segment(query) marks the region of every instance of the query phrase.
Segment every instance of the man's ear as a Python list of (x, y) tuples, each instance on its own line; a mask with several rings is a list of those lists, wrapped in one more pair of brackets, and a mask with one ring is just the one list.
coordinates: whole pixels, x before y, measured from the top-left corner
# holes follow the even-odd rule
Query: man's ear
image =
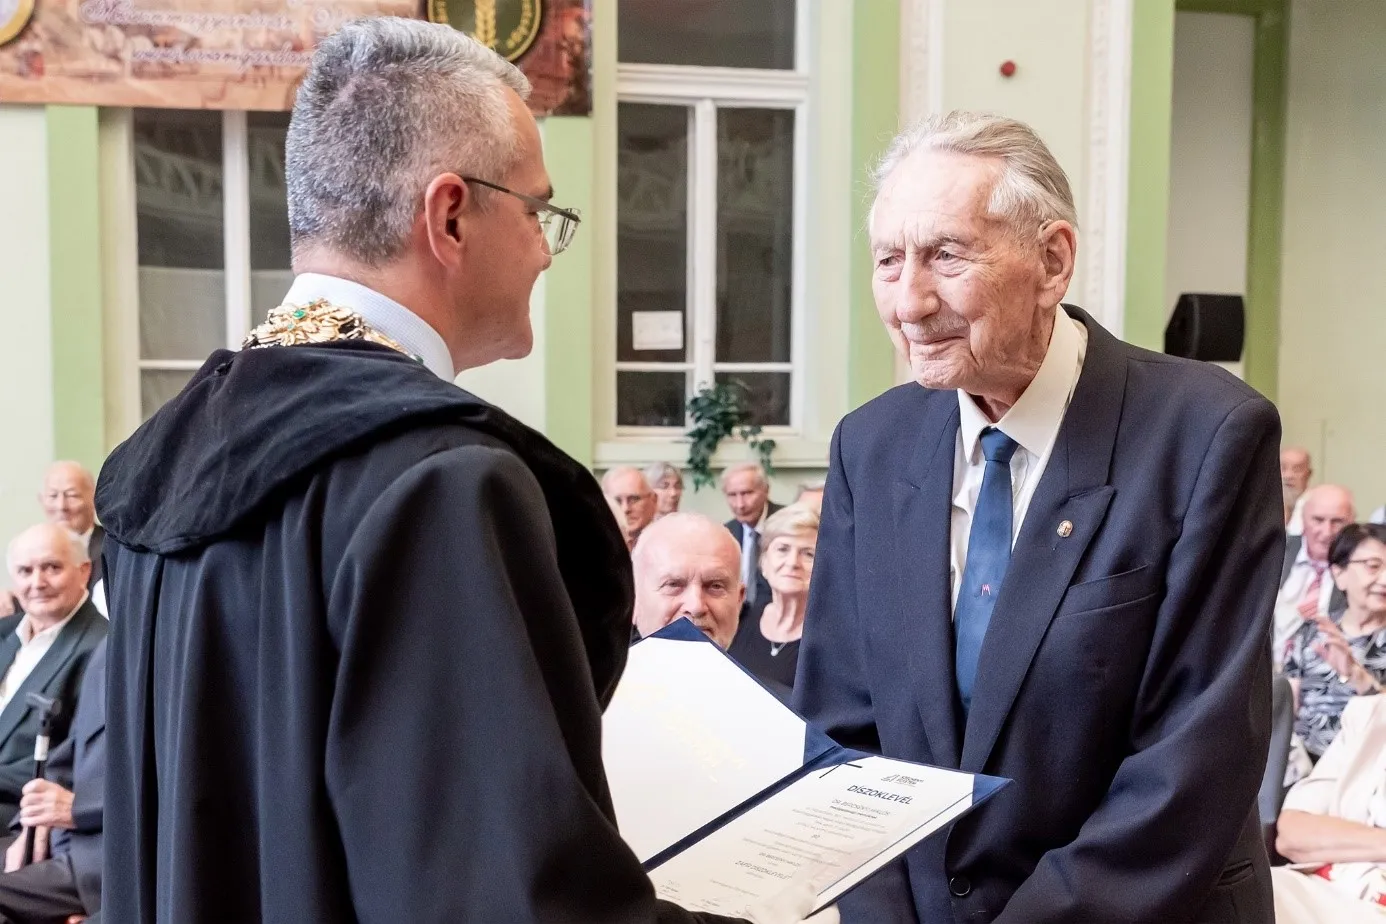
[(470, 216), (473, 193), (466, 183), (455, 174), (445, 173), (434, 178), (425, 190), (421, 220), (423, 224), (423, 232), (436, 259), (447, 264), (456, 263), (465, 234), (465, 226)]
[(1043, 299), (1048, 303), (1057, 304), (1067, 291), (1075, 269), (1077, 244), (1076, 231), (1068, 221), (1058, 220), (1047, 223), (1041, 230), (1039, 236), (1040, 257), (1044, 273), (1040, 290), (1049, 297)]

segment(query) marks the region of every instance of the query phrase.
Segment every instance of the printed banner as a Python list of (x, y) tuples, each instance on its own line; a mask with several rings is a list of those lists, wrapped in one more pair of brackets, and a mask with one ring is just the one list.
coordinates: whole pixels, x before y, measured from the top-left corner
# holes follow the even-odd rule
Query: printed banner
[(206, 109), (285, 110), (291, 107), (295, 89), (317, 42), (351, 19), (382, 15), (431, 18), (473, 34), (521, 67), (535, 87), (529, 105), (536, 115), (590, 113), (590, 24), (587, 0), (0, 0), (0, 102)]

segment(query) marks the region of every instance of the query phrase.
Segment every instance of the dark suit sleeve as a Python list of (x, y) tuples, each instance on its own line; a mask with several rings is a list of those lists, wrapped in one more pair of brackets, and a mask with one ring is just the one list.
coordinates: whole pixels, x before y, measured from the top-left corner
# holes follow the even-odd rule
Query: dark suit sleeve
[[(794, 707), (843, 746), (873, 753), (881, 751), (866, 671), (856, 604), (854, 518), (853, 499), (842, 457), (842, 424), (833, 436), (810, 594), (793, 693)], [(883, 924), (915, 921), (914, 903), (904, 860), (895, 860), (838, 902), (844, 920), (869, 920)]]
[[(66, 740), (51, 750), (46, 770), (46, 778), (69, 790), (72, 788), (73, 761), (73, 742), (70, 735)], [(17, 831), (22, 829), (17, 811), (9, 823), (10, 830)], [(32, 758), (29, 760), (30, 771), (24, 783), (32, 778)]]
[(600, 755), (600, 708), (592, 684), (575, 614), (558, 568), (551, 521), (539, 486), (527, 468), (508, 451), (472, 445), (439, 453), (411, 468), (385, 491), (358, 524), (332, 585), (328, 616), (342, 646), (326, 747), (328, 792), (339, 824), (357, 920), (366, 922), (450, 920), (576, 922), (694, 921), (700, 918), (656, 901), (651, 884), (611, 821)]
[[(1077, 920), (1182, 921), (1197, 910), (1200, 896), (1209, 896), (1255, 804), (1269, 741), (1270, 667), (1266, 646), (1284, 543), (1278, 480), (1279, 421), (1271, 404), (1253, 397), (1229, 412), (1206, 451), (1168, 566), (1165, 592), (1130, 726), (1130, 755), (1122, 761), (1104, 798), (1072, 842), (1045, 855), (996, 920), (1000, 924), (1055, 924)], [(1260, 756), (1255, 760), (1224, 761), (1227, 754)]]

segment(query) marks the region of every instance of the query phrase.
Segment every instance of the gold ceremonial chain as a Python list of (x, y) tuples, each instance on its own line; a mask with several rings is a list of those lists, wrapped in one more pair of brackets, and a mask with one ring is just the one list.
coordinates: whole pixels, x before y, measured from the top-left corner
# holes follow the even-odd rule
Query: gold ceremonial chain
[(318, 299), (301, 306), (287, 304), (276, 307), (270, 311), (265, 322), (252, 330), (242, 345), (242, 350), (271, 346), (288, 346), (346, 340), (364, 340), (382, 345), (422, 361), (401, 343), (368, 325), (357, 312), (333, 305), (324, 299)]

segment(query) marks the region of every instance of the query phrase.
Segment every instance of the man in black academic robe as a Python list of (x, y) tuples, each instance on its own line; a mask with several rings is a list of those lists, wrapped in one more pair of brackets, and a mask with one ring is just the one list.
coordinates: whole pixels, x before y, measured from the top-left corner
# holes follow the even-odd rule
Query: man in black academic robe
[[(528, 296), (535, 279), (572, 230), (544, 238), (548, 180), (520, 72), (462, 33), (416, 21), (375, 18), (354, 21), (322, 43), (297, 95), (286, 158), (297, 279), (287, 299), (240, 352), (215, 352), (184, 389), (111, 455), (98, 483), (113, 630), (109, 647), (108, 772), (103, 911), (111, 922), (650, 922), (700, 919), (662, 901), (617, 830), (600, 750), (601, 715), (625, 662), (633, 598), (629, 554), (594, 478), (543, 437), (452, 384), (455, 371), (529, 350)], [(508, 120), (505, 143), (487, 156), (480, 144)], [(468, 173), (487, 168), (491, 194), (483, 201)], [(412, 179), (422, 162), (444, 164), (428, 181)], [(460, 137), (476, 163), (456, 163)]]

